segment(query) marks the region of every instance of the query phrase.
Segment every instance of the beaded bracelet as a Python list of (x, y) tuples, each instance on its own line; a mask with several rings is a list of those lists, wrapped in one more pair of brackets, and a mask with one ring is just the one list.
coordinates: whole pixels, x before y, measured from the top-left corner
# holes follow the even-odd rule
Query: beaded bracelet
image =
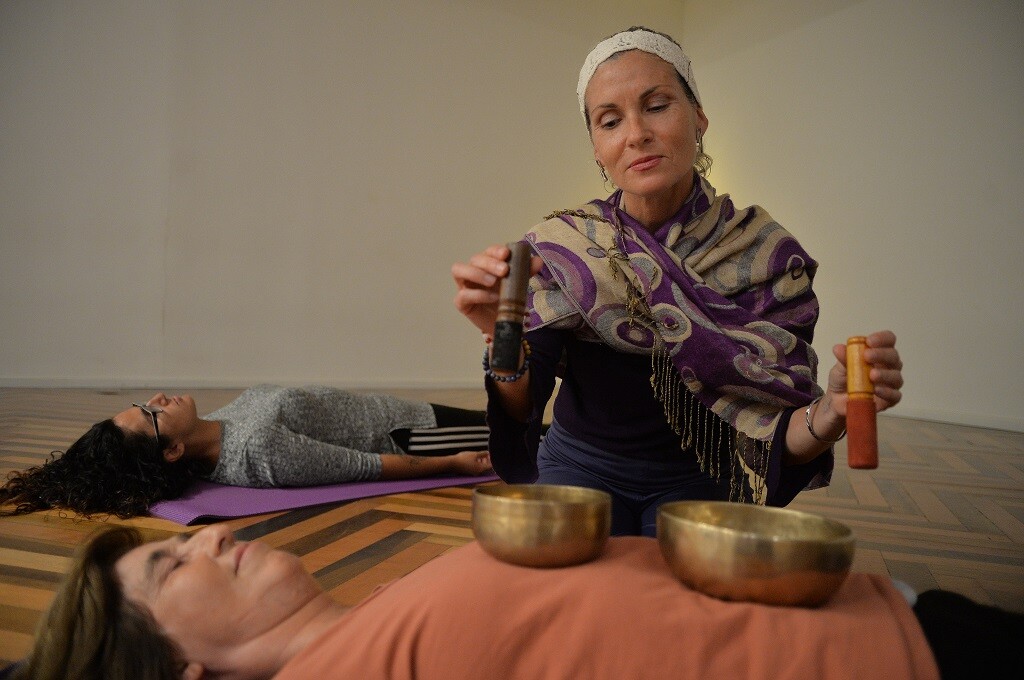
[(522, 365), (515, 374), (505, 376), (501, 376), (493, 372), (490, 366), (489, 354), (490, 348), (489, 344), (485, 345), (482, 364), (486, 376), (494, 381), (506, 383), (515, 382), (524, 376), (529, 367), (531, 351), (529, 344), (525, 338), (522, 341), (524, 353), (524, 360)]
[(812, 424), (812, 416), (811, 411), (823, 397), (817, 397), (808, 406), (805, 413), (805, 420), (809, 433), (817, 440), (824, 443), (834, 444), (842, 440), (847, 434), (845, 427), (840, 436), (834, 440), (825, 439), (819, 436), (814, 430)]

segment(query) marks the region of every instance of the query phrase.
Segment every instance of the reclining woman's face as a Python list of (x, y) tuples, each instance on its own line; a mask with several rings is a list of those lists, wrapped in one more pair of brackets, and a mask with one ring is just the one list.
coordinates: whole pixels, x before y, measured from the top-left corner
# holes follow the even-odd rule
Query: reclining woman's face
[[(194, 431), (199, 419), (195, 402), (191, 396), (185, 395), (169, 397), (163, 393), (159, 393), (147, 400), (146, 405), (158, 407), (163, 410), (156, 415), (159, 426), (160, 434), (173, 440), (177, 440)], [(130, 431), (153, 437), (154, 431), (151, 416), (136, 407), (130, 407), (114, 416), (113, 421), (123, 430)]]
[(186, 659), (212, 670), (231, 667), (232, 659), (244, 654), (248, 643), (258, 644), (259, 638), (286, 622), (306, 604), (323, 592), (296, 556), (270, 548), (260, 542), (237, 542), (225, 526), (213, 525), (193, 534), (142, 545), (125, 554), (116, 564), (116, 573), (128, 599), (150, 611), (157, 624), (182, 650)]

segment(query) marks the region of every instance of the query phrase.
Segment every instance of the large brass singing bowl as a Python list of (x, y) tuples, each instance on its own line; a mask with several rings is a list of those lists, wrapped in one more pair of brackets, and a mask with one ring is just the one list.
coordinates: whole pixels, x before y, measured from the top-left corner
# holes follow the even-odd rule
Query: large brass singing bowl
[(839, 522), (805, 512), (729, 502), (680, 501), (663, 504), (658, 510), (657, 533), (661, 551), (674, 574), (688, 587), (721, 599), (751, 601), (775, 605), (817, 606), (827, 601), (842, 584), (849, 572), (855, 549), (855, 539), (850, 528)]
[(611, 500), (608, 494), (598, 490), (570, 486), (527, 484), (480, 487), (475, 489), (472, 498), (472, 529), (477, 540), (488, 553), (500, 560), (514, 564), (533, 567), (559, 567), (583, 563), (594, 559), (602, 552), (610, 534), (611, 516)]

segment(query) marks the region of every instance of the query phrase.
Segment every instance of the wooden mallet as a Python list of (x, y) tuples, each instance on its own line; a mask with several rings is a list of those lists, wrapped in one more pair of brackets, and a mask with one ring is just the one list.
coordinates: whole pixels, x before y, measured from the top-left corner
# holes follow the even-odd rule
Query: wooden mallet
[(531, 250), (527, 243), (521, 241), (507, 244), (510, 250), (508, 275), (502, 281), (500, 287), (498, 312), (495, 325), (490, 365), (493, 369), (514, 373), (518, 369), (522, 343), (523, 327), (530, 274)]
[(873, 384), (870, 379), (870, 364), (865, 360), (866, 338), (862, 336), (855, 336), (848, 339), (846, 347), (847, 390), (848, 396), (846, 424), (848, 436), (848, 464), (851, 469), (874, 469), (878, 467), (878, 452), (876, 418)]

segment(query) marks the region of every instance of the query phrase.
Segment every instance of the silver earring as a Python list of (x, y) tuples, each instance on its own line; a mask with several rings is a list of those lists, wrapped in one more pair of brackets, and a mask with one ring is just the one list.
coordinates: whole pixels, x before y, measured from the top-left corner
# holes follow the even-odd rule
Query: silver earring
[(698, 155), (704, 154), (703, 143), (703, 135), (699, 130), (696, 138)]
[[(600, 169), (606, 191), (613, 192), (616, 188), (614, 184), (609, 178), (603, 165), (599, 161), (595, 160), (595, 164), (596, 163)], [(608, 185), (612, 185), (611, 186), (610, 190)]]

